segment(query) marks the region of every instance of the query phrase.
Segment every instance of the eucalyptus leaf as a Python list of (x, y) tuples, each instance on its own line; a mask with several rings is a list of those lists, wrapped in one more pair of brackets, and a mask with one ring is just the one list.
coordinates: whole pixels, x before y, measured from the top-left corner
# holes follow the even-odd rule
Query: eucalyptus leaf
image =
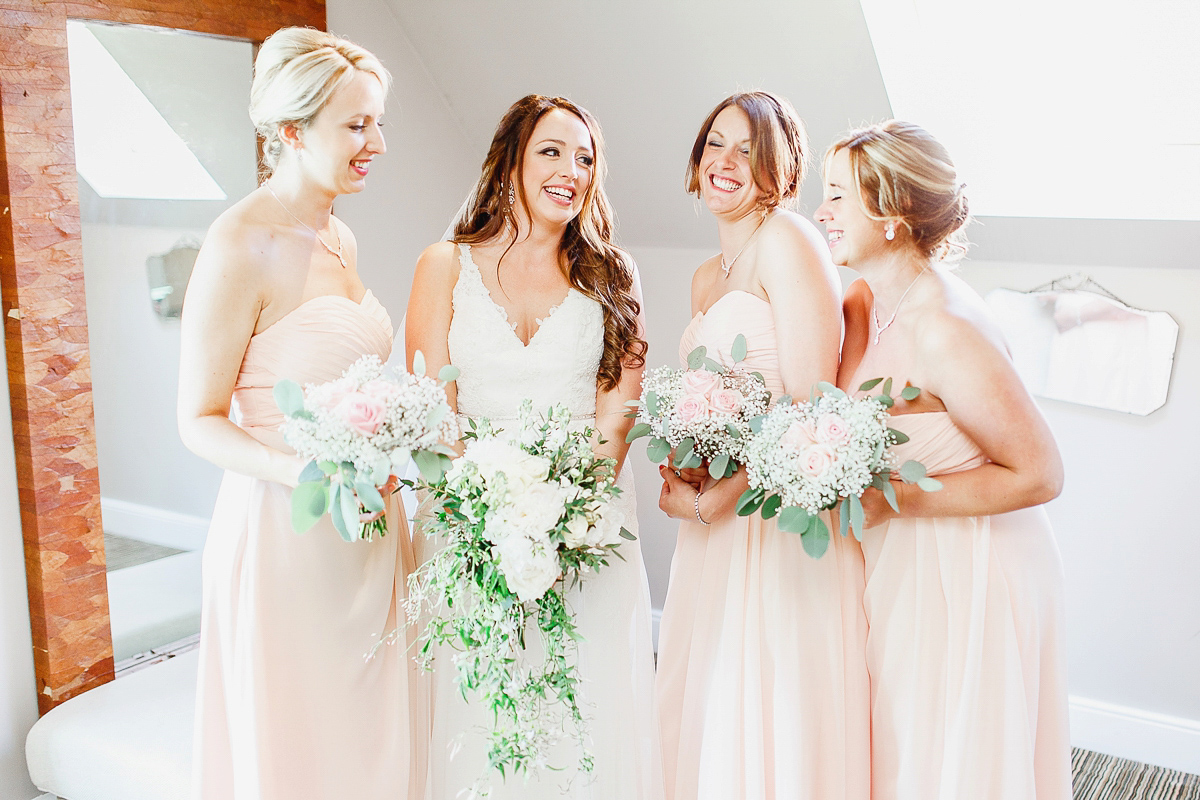
[(331, 476), (337, 472), (339, 467), (337, 463), (329, 460), (326, 460), (318, 462), (318, 466), (326, 476)]
[(735, 509), (738, 516), (748, 516), (754, 513), (761, 505), (765, 497), (765, 490), (758, 488), (747, 488), (739, 498), (736, 504)]
[(760, 433), (765, 419), (766, 415), (759, 415), (750, 419), (748, 425), (751, 431), (756, 434)]
[(818, 381), (815, 388), (823, 394), (830, 395), (836, 398), (840, 398), (845, 396), (844, 392), (833, 384), (826, 381)]
[(353, 540), (349, 532), (343, 515), (344, 509), (342, 502), (342, 496), (350, 493), (340, 484), (334, 484), (332, 487), (332, 494), (330, 504), (330, 511), (331, 519), (335, 528), (343, 539), (348, 542)]
[(286, 416), (293, 416), (302, 411), (304, 398), (303, 391), (297, 382), (286, 379), (282, 379), (275, 384), (273, 394), (276, 404)]
[(431, 430), (436, 429), (441, 423), (449, 411), (449, 405), (441, 403), (432, 408), (427, 415), (425, 423), (426, 427)]
[(884, 378), (876, 378), (867, 381), (860, 385), (859, 391), (864, 392), (868, 391), (882, 382)]
[(791, 394), (786, 394), (781, 395), (778, 401), (779, 404), (791, 405), (795, 401)]
[(676, 453), (673, 465), (676, 469), (682, 469), (693, 453), (695, 445), (695, 440), (689, 437), (682, 440), (676, 449)]
[(444, 383), (449, 383), (455, 381), (461, 373), (459, 368), (451, 364), (446, 364), (438, 371), (438, 380)]
[(418, 377), (422, 377), (426, 375), (426, 361), (424, 355), (419, 349), (414, 352), (413, 360), (412, 373)]
[(433, 452), (453, 458), (457, 456), (456, 450), (443, 443), (439, 442), (434, 444), (428, 449)]
[(653, 391), (648, 391), (646, 397), (646, 406), (648, 414), (652, 417), (656, 417), (659, 415), (658, 406), (658, 397), (657, 393)]
[(321, 482), (325, 479), (325, 474), (318, 465), (316, 461), (312, 460), (307, 463), (298, 478), (299, 483), (317, 482)]
[(907, 401), (911, 401), (915, 399), (920, 395), (921, 391), (918, 387), (912, 386), (907, 386), (901, 391), (900, 396)]
[(298, 533), (303, 533), (309, 530), (327, 510), (329, 499), (329, 492), (323, 480), (301, 482), (292, 490), (291, 500), (292, 522), (294, 530)]
[[(899, 514), (898, 500), (895, 489), (889, 480), (883, 486), (881, 490), (890, 507)], [(925, 477), (922, 481), (932, 480)]]
[(757, 379), (761, 383), (765, 386), (766, 382), (765, 378), (760, 371), (753, 371), (749, 373), (749, 374)]
[(358, 531), (359, 527), (358, 518), (360, 511), (358, 498), (349, 486), (343, 486), (339, 494), (339, 504), (341, 509), (342, 519), (346, 526), (347, 541), (353, 541), (358, 538)]
[(718, 374), (723, 374), (728, 371), (721, 363), (711, 358), (705, 357), (702, 361), (704, 368), (709, 371)]
[(715, 480), (719, 480), (725, 477), (726, 472), (731, 460), (729, 454), (720, 454), (709, 463), (708, 473)]
[(731, 423), (727, 423), (725, 427), (726, 431), (731, 437), (736, 440), (741, 438), (741, 434), (737, 427)]
[(441, 479), (443, 475), (439, 454), (430, 450), (418, 450), (413, 452), (412, 456), (423, 478), (429, 483), (433, 483)]
[(690, 352), (686, 358), (686, 362), (689, 369), (699, 369), (701, 366), (707, 353), (706, 347), (702, 345)]
[(783, 509), (779, 516), (778, 528), (782, 531), (790, 533), (802, 534), (808, 527), (810, 522), (811, 516), (805, 509), (798, 506), (790, 506)]
[(358, 499), (364, 508), (371, 512), (379, 512), (384, 510), (384, 500), (377, 487), (366, 481), (357, 481), (354, 486)]
[(864, 522), (864, 512), (860, 498), (854, 495), (850, 495), (847, 499), (850, 515), (850, 525), (857, 540), (861, 542)]
[(877, 463), (881, 460), (887, 444), (886, 441), (878, 441), (874, 449), (872, 459), (873, 463)]
[(621, 527), (619, 535), (623, 538), (631, 541), (635, 541), (638, 539), (634, 534), (624, 527)]
[(896, 445), (907, 443), (910, 439), (906, 434), (899, 430), (892, 428), (887, 428), (892, 437), (892, 443)]
[(943, 484), (939, 481), (933, 478), (927, 477), (923, 477), (916, 482), (918, 487), (924, 491), (929, 492), (934, 492), (939, 491), (943, 488)]
[(641, 437), (648, 435), (652, 432), (652, 426), (646, 423), (638, 423), (631, 428), (626, 437), (625, 441), (628, 443), (632, 442)]
[(738, 469), (738, 463), (731, 458), (725, 470), (724, 475), (727, 478), (735, 474)]
[(899, 469), (899, 476), (907, 483), (915, 483), (926, 476), (926, 469), (923, 464), (914, 460), (908, 460)]
[(878, 396), (877, 400), (881, 404), (886, 408), (892, 408), (894, 405), (894, 399), (890, 395), (885, 394)]
[(890, 397), (893, 383), (893, 379), (889, 376), (884, 382), (881, 390), (883, 395)]
[(845, 498), (842, 498), (838, 504), (837, 509), (839, 520), (839, 532), (842, 537), (846, 537), (849, 532), (849, 516)]
[(680, 468), (682, 469), (687, 468), (698, 468), (703, 465), (703, 459), (698, 452), (693, 451), (686, 459)]
[(652, 463), (660, 463), (666, 458), (670, 451), (670, 445), (664, 438), (653, 438), (649, 443), (647, 447), (647, 456)]
[(731, 357), (734, 364), (738, 363), (742, 361), (746, 358), (748, 350), (747, 340), (744, 334), (739, 333), (734, 339), (731, 348)]
[(815, 559), (821, 558), (827, 550), (830, 539), (830, 531), (819, 515), (811, 518), (808, 528), (801, 535), (801, 539), (804, 550), (811, 557)]
[(782, 502), (782, 497), (778, 494), (773, 494), (765, 500), (762, 506), (762, 511), (761, 515), (764, 520), (768, 520), (776, 516), (779, 512)]

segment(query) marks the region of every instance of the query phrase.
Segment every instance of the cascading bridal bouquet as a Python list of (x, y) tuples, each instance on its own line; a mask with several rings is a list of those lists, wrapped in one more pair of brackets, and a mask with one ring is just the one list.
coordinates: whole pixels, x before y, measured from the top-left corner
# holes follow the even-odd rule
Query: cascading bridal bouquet
[[(677, 468), (698, 467), (707, 460), (709, 473), (715, 480), (730, 476), (744, 460), (744, 451), (751, 433), (750, 422), (766, 411), (771, 398), (761, 374), (727, 368), (708, 356), (705, 346), (700, 346), (687, 355), (687, 369), (664, 367), (653, 369), (645, 375), (640, 399), (627, 404), (634, 409), (629, 413), (638, 420), (627, 436), (627, 443), (650, 435), (647, 454), (652, 462), (659, 463), (674, 449), (673, 466)], [(740, 333), (732, 342), (731, 353), (735, 366), (746, 358), (747, 341)]]
[(293, 529), (303, 534), (327, 512), (331, 514), (333, 525), (345, 541), (370, 540), (375, 533), (386, 534), (384, 493), (394, 491), (411, 455), (424, 475), (434, 480), (447, 468), (454, 451), (441, 442), (456, 440), (458, 431), (455, 417), (450, 411), (444, 386), (458, 376), (457, 367), (445, 366), (436, 380), (424, 375), (424, 358), (418, 352), (414, 361), (415, 374), (386, 369), (375, 354), (357, 359), (337, 380), (302, 387), (292, 380), (280, 380), (274, 388), (274, 399), (286, 417), (281, 429), (285, 440), (300, 456), (312, 459), (300, 475), (300, 482), (291, 495)]
[[(540, 416), (525, 401), (514, 429), (499, 432), (486, 420), (471, 423), (464, 452), (440, 480), (425, 482), (432, 514), (424, 533), (441, 544), (436, 553), (410, 577), (409, 621), (425, 621), (418, 658), (428, 669), (438, 646), (450, 646), (463, 697), (472, 691), (492, 713), (493, 727), (488, 733), (488, 765), (502, 774), (546, 768), (551, 747), (566, 731), (577, 741), (583, 754), (579, 769), (589, 773), (593, 764), (585, 746), (586, 720), (580, 708), (575, 619), (566, 599), (566, 591), (590, 572), (605, 567), (623, 538), (633, 540), (612, 500), (622, 491), (614, 485), (615, 460), (595, 455), (591, 443), (592, 429), (570, 429), (570, 410), (559, 405)], [(543, 653), (540, 660), (526, 656), (526, 626), (536, 628)]]
[[(893, 509), (899, 511), (891, 481), (896, 459), (889, 447), (909, 441), (905, 434), (888, 426), (888, 410), (894, 403), (891, 378), (867, 381), (859, 389), (866, 392), (883, 382), (881, 395), (855, 398), (827, 382), (818, 383), (812, 399), (798, 404), (785, 396), (753, 424), (755, 430), (745, 451), (747, 474), (750, 486), (737, 502), (737, 513), (745, 517), (759, 510), (764, 520), (779, 515), (779, 530), (800, 534), (805, 551), (815, 559), (825, 554), (831, 535), (819, 512), (840, 506), (840, 532), (844, 537), (851, 530), (860, 541), (864, 515), (860, 497), (869, 486), (880, 489)], [(898, 468), (900, 478), (927, 491), (938, 491), (942, 484), (926, 475), (925, 467), (912, 459)], [(909, 385), (899, 393), (906, 400), (914, 400), (921, 390)]]

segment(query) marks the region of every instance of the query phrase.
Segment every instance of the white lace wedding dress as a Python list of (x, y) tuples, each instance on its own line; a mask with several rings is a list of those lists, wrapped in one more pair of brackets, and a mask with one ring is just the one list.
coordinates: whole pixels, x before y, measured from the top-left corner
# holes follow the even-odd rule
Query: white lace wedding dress
[[(589, 719), (589, 748), (595, 763), (593, 774), (577, 774), (578, 747), (566, 736), (551, 759), (551, 765), (567, 769), (546, 771), (529, 779), (511, 775), (506, 782), (494, 773), (490, 798), (494, 800), (556, 798), (599, 800), (661, 800), (663, 794), (657, 728), (654, 712), (650, 598), (639, 542), (626, 540), (619, 548), (624, 560), (616, 558), (567, 595), (581, 635), (578, 660), (585, 716)], [(520, 341), (503, 308), (493, 301), (465, 244), (459, 246), (460, 274), (453, 292), (453, 317), (448, 336), (450, 361), (462, 371), (456, 383), (460, 415), (489, 418), (500, 426), (516, 417), (521, 401), (531, 398), (535, 410), (565, 403), (581, 426), (594, 424), (597, 371), (603, 347), (603, 310), (597, 302), (572, 288), (562, 303), (551, 310), (527, 345)], [(485, 732), (490, 728), (490, 715), (482, 706), (462, 700), (448, 657), (437, 661), (433, 678), (433, 717), (428, 800), (456, 800), (486, 769)], [(626, 466), (617, 480), (623, 491), (617, 501), (625, 512), (627, 529), (637, 533), (632, 471)], [(418, 534), (416, 545), (419, 550), (437, 546)]]

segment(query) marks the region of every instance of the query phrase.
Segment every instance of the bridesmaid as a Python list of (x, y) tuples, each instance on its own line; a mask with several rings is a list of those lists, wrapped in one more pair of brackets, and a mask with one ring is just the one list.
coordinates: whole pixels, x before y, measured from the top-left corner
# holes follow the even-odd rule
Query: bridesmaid
[(876, 489), (863, 496), (868, 525), (862, 543), (867, 569), (868, 664), (872, 680), (873, 800), (948, 798), (980, 800), (1068, 800), (1071, 796), (1061, 564), (1042, 504), (1056, 497), (1062, 484), (1062, 465), (1052, 434), (1010, 362), (1004, 341), (979, 296), (940, 263), (946, 255), (964, 251), (962, 229), (969, 217), (963, 187), (946, 150), (922, 128), (895, 120), (846, 134), (832, 145), (825, 158), (826, 198), (815, 217), (826, 226), (834, 261), (862, 274), (845, 296), (846, 334), (838, 385), (852, 392), (865, 381), (882, 375), (923, 390), (913, 402), (896, 402), (893, 425), (911, 438), (897, 449), (900, 459), (920, 460), (945, 486), (933, 494), (896, 482), (900, 513), (894, 512)]
[[(664, 467), (660, 507), (681, 522), (661, 626), (657, 683), (668, 799), (676, 800), (864, 800), (868, 795), (869, 769), (868, 686), (864, 653), (866, 629), (861, 605), (863, 562), (857, 541), (836, 537), (820, 561), (805, 555), (799, 536), (779, 531), (774, 522), (735, 515), (734, 504), (746, 487), (744, 470), (699, 491)], [(806, 396), (816, 382), (836, 377), (840, 328), (838, 277), (816, 228), (784, 206), (795, 200), (803, 178), (807, 141), (803, 125), (788, 101), (766, 92), (748, 92), (723, 100), (706, 119), (693, 146), (687, 174), (688, 191), (699, 195), (716, 218), (722, 252), (700, 265), (692, 280), (693, 319), (682, 335), (680, 358), (702, 343), (713, 357), (728, 365), (732, 342), (739, 333), (749, 340), (745, 369), (761, 371), (776, 398), (784, 392)]]
[(424, 776), (425, 717), (404, 647), (386, 648), (370, 662), (363, 658), (380, 636), (401, 624), (405, 582), (413, 563), (403, 511), (397, 502), (388, 507), (389, 535), (368, 543), (343, 543), (327, 518), (301, 537), (290, 528), (290, 493), (304, 464), (283, 442), (272, 387), (285, 376), (301, 383), (331, 381), (362, 354), (389, 355), (393, 332), (386, 312), (357, 277), (355, 237), (331, 212), (336, 196), (362, 191), (371, 160), (386, 150), (380, 127), (390, 76), (374, 56), (352, 43), (312, 29), (288, 28), (271, 35), (257, 55), (249, 113), (264, 141), (267, 182), (217, 218), (197, 260), (184, 307), (178, 416), (181, 438), (191, 450), (226, 469), (204, 551), (202, 628), (195, 737), (194, 796), (206, 800), (282, 800), (421, 796)]

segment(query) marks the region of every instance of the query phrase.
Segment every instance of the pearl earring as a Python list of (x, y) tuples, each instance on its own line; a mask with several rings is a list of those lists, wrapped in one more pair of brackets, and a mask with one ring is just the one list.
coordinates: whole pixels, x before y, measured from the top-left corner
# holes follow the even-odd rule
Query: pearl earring
[(885, 227), (885, 240), (891, 241), (895, 239), (895, 224), (889, 221)]

